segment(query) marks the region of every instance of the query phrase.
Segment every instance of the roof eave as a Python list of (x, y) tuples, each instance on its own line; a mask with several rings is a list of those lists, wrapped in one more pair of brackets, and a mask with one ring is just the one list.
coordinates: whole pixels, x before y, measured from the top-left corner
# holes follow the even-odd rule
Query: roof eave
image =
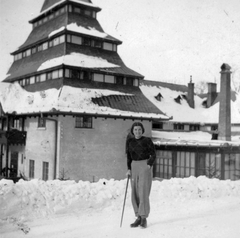
[(136, 120), (148, 120), (152, 121), (157, 119), (159, 120), (168, 121), (169, 119), (161, 117), (163, 116), (163, 115), (155, 116), (148, 117), (146, 116), (140, 116), (122, 115), (116, 115), (108, 113), (106, 114), (93, 113), (83, 112), (74, 112), (70, 111), (68, 112), (57, 110), (55, 111), (41, 111), (37, 112), (21, 113), (6, 113), (6, 115), (22, 116), (29, 117), (49, 115), (50, 116), (61, 116), (59, 115), (68, 116), (70, 115), (75, 116), (82, 115), (86, 115), (94, 117), (109, 118), (120, 119), (127, 120), (125, 119)]

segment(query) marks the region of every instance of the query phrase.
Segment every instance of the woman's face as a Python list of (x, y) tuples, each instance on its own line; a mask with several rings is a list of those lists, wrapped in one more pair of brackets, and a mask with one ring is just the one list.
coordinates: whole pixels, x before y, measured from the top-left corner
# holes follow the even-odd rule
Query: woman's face
[(133, 133), (136, 139), (138, 139), (142, 137), (143, 131), (141, 126), (134, 126), (133, 131)]

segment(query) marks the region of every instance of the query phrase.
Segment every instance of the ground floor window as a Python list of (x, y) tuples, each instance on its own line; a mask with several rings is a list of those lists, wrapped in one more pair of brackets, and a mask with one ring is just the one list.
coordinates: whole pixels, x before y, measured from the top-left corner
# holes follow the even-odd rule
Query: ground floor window
[(44, 181), (47, 181), (49, 177), (49, 163), (47, 162), (43, 162), (42, 178)]
[(224, 179), (227, 179), (236, 180), (240, 179), (240, 154), (225, 154), (224, 159)]
[(32, 179), (34, 178), (35, 162), (34, 160), (33, 160), (29, 160), (29, 178)]
[(157, 177), (167, 179), (174, 177), (182, 178), (192, 176), (205, 176), (209, 178), (227, 179), (236, 180), (240, 179), (240, 154), (234, 153), (230, 154), (224, 153), (216, 153), (196, 152), (180, 151), (176, 151), (156, 150), (156, 161), (154, 165), (154, 177)]

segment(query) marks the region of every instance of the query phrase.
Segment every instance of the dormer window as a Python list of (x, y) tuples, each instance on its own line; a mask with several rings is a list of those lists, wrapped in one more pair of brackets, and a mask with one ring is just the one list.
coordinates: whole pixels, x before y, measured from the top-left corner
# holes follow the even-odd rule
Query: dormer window
[(180, 104), (181, 104), (181, 101), (182, 99), (180, 95), (178, 97), (174, 99), (175, 101), (176, 102)]
[(158, 95), (154, 97), (159, 101), (161, 101), (161, 97), (162, 98), (164, 97), (160, 94), (162, 93), (158, 93)]

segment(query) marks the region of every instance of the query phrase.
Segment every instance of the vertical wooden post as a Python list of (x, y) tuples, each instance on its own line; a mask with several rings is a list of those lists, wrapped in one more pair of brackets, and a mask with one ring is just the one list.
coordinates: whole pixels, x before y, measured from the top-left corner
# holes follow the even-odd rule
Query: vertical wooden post
[(224, 180), (225, 178), (225, 154), (221, 149), (221, 180)]

